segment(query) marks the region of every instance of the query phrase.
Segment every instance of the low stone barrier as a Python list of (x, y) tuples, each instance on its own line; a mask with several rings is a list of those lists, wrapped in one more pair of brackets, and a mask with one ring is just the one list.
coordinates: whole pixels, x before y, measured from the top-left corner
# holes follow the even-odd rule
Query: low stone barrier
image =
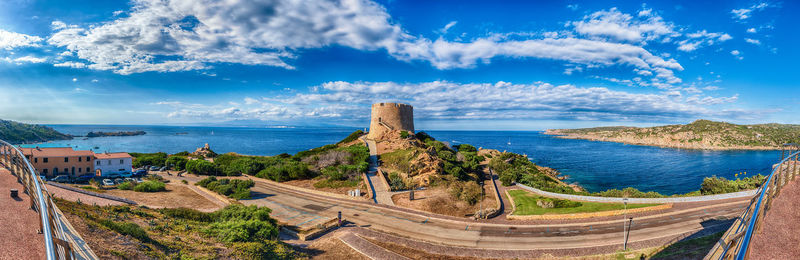
[(367, 189), (367, 194), (366, 198), (369, 199), (373, 199), (373, 196), (374, 192), (372, 189), (371, 185), (370, 185), (368, 177), (366, 173), (362, 173), (362, 175), (363, 181)]
[(194, 186), (199, 190), (214, 197), (219, 200), (228, 205), (230, 205), (233, 203), (238, 203), (238, 201), (229, 198), (216, 192), (210, 190), (204, 187), (198, 185)]
[(493, 218), (501, 214), (502, 214), (502, 202), (500, 197), (501, 195), (497, 186), (496, 181), (494, 177), (493, 173), (490, 168), (489, 170), (490, 176), (492, 179), (492, 187), (494, 191), (496, 199), (496, 208), (485, 217), (488, 218)]
[[(675, 197), (659, 198), (627, 198), (627, 203), (644, 203), (648, 204), (653, 203), (661, 204), (670, 203), (697, 202), (720, 200), (735, 198), (742, 198), (754, 196), (757, 190), (749, 190), (745, 191), (731, 193), (699, 196)], [(603, 197), (565, 194), (549, 192), (534, 188), (521, 184), (517, 183), (516, 186), (542, 196), (571, 200), (611, 203), (624, 203), (623, 198), (615, 197)]]
[(53, 182), (47, 182), (47, 184), (56, 187), (88, 195), (105, 199), (122, 202), (128, 204), (133, 205), (137, 205), (137, 203), (131, 200), (123, 198), (110, 195), (102, 194), (85, 190), (80, 188), (76, 188), (74, 187)]
[(318, 195), (350, 200), (359, 201), (363, 201), (366, 199), (360, 196), (358, 197), (349, 196), (344, 194), (340, 194), (334, 193), (315, 190), (286, 184), (281, 183), (266, 179), (256, 177), (245, 174), (241, 175), (258, 182), (261, 182), (289, 189), (291, 189), (314, 194)]

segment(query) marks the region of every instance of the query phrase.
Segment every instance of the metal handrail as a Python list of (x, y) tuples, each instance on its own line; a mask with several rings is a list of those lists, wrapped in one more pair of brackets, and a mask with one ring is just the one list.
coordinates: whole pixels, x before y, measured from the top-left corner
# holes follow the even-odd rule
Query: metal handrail
[[(23, 184), (31, 197), (32, 204), (39, 213), (40, 221), (45, 242), (46, 256), (47, 260), (53, 260), (58, 259), (59, 254), (53, 234), (61, 240), (65, 240), (63, 235), (61, 223), (58, 221), (49, 221), (56, 216), (50, 214), (55, 211), (55, 205), (46, 189), (44, 184), (33, 167), (22, 152), (15, 146), (5, 141), (0, 140), (0, 146), (2, 149), (4, 162)], [(69, 249), (63, 250), (64, 258), (73, 258), (69, 255)]]
[[(743, 213), (735, 220), (733, 225), (723, 235), (706, 257), (706, 259), (725, 259), (728, 254), (735, 252), (734, 259), (739, 260), (745, 259), (747, 255), (752, 236), (760, 220), (759, 216), (764, 214), (768, 209), (765, 204), (764, 198), (767, 193), (776, 194), (783, 186), (774, 182), (788, 180), (789, 176), (783, 173), (791, 171), (791, 177), (797, 174), (798, 155), (800, 157), (800, 150), (785, 157), (776, 165), (762, 185), (758, 189), (750, 203)], [(786, 162), (792, 160), (792, 169), (790, 169)], [(713, 257), (719, 252), (719, 258)], [(771, 199), (770, 201), (766, 204), (771, 204)]]

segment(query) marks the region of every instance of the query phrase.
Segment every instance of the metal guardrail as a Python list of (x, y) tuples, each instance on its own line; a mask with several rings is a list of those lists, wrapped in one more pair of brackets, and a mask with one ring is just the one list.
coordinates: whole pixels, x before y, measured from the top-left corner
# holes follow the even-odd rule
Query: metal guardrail
[(29, 195), (31, 199), (31, 208), (37, 211), (40, 217), (40, 230), (44, 236), (45, 244), (45, 251), (46, 259), (50, 260), (61, 259), (75, 259), (74, 254), (65, 234), (63, 224), (57, 217), (55, 205), (46, 187), (34, 169), (24, 155), (18, 148), (7, 142), (0, 140), (0, 162), (2, 166), (9, 169), (23, 185), (25, 193)]
[(800, 173), (800, 168), (798, 161), (800, 157), (800, 152), (791, 151), (794, 153), (781, 153), (782, 157), (780, 162), (774, 166), (773, 170), (762, 185), (761, 185), (745, 210), (734, 222), (730, 228), (725, 232), (718, 242), (705, 257), (706, 260), (717, 259), (732, 259), (741, 260), (747, 257), (750, 243), (754, 232), (759, 229), (761, 222), (767, 211), (771, 208), (772, 200), (778, 195), (780, 191), (790, 180), (794, 180)]

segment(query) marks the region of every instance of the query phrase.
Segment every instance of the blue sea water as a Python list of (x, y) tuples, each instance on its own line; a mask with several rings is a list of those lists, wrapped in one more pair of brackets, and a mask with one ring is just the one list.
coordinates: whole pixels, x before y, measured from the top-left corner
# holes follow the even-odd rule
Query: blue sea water
[[(535, 163), (556, 169), (569, 176), (568, 182), (576, 182), (590, 191), (600, 191), (613, 188), (633, 187), (645, 191), (654, 191), (666, 194), (685, 193), (699, 189), (703, 178), (715, 175), (732, 179), (736, 173), (745, 173), (749, 176), (759, 173), (766, 174), (778, 160), (778, 151), (713, 151), (687, 150), (570, 139), (562, 139), (532, 131), (426, 131), (434, 138), (454, 144), (465, 143), (480, 147), (525, 154)], [(92, 149), (98, 152), (161, 152), (174, 153), (182, 151), (193, 151), (207, 142), (218, 153), (233, 152), (250, 155), (274, 155), (282, 153), (293, 153), (337, 142), (351, 133), (356, 128), (269, 128), (233, 127), (149, 126), (51, 125), (57, 130), (67, 134), (84, 135), (90, 131), (129, 131), (140, 130), (147, 131), (146, 135), (139, 136), (84, 138), (38, 144), (42, 146), (71, 146), (80, 149)]]

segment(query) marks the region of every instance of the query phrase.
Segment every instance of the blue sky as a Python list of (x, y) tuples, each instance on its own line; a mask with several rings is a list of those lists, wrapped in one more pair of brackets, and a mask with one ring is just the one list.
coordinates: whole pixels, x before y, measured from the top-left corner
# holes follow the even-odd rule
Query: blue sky
[(798, 58), (797, 3), (790, 1), (631, 1), (617, 2), (587, 1), (376, 1), (354, 0), (328, 1), (192, 1), (188, 0), (68, 1), (11, 0), (0, 2), (0, 118), (36, 123), (117, 124), (216, 124), (237, 120), (277, 125), (337, 125), (366, 126), (371, 102), (404, 102), (414, 105), (418, 129), (536, 129), (609, 125), (647, 125), (688, 122), (701, 118), (743, 123), (796, 123), (800, 105), (796, 64)]

